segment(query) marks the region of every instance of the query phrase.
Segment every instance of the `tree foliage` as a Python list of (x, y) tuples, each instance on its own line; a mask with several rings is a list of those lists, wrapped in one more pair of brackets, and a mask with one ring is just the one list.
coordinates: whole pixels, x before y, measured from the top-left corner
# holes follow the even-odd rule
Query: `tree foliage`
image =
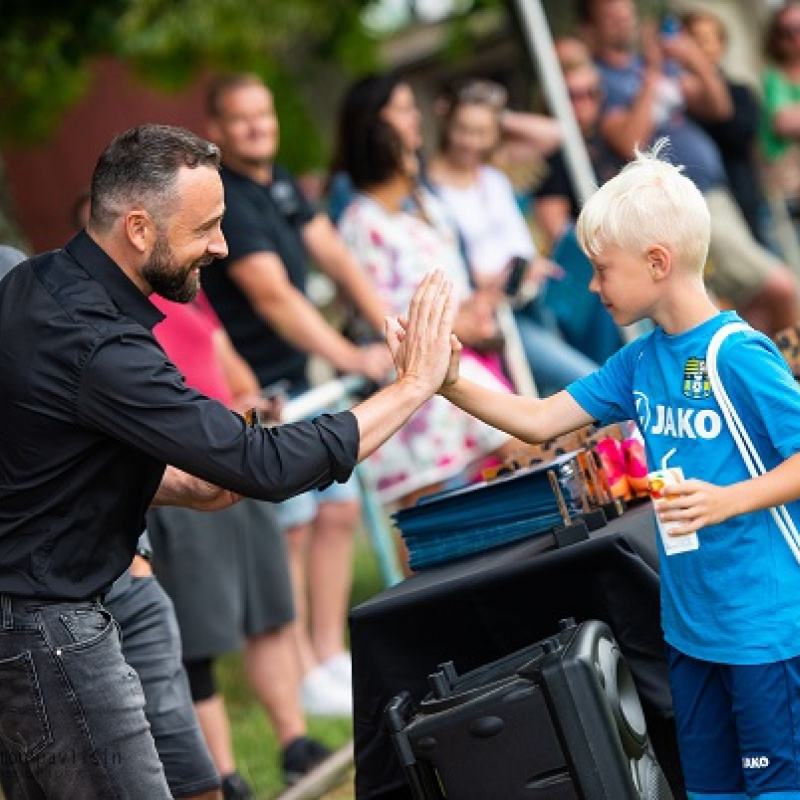
[[(376, 34), (364, 25), (365, 12), (387, 0), (0, 0), (0, 109), (0, 142), (36, 143), (48, 138), (65, 111), (79, 101), (89, 87), (94, 59), (110, 55), (130, 65), (143, 82), (168, 93), (182, 90), (202, 69), (257, 72), (273, 89), (284, 130), (303, 131), (303, 136), (283, 137), (281, 159), (296, 170), (323, 165), (325, 156), (318, 123), (310, 107), (314, 94), (336, 91), (342, 77), (356, 75), (378, 66)], [(502, 7), (504, 0), (451, 0), (451, 37), (441, 56), (452, 59), (469, 56), (477, 44), (467, 22), (470, 11)], [(404, 25), (424, 17), (422, 0), (405, 0)]]
[(65, 110), (80, 98), (88, 85), (89, 75), (87, 64), (92, 57), (113, 50), (109, 45), (116, 20), (126, 5), (126, 0), (70, 0), (64, 3), (57, 0), (4, 0), (0, 30), (0, 109), (0, 140), (30, 141), (40, 139), (47, 135)]
[(362, 72), (376, 64), (376, 42), (365, 32), (359, 16), (370, 0), (66, 0), (4, 0), (0, 38), (0, 141), (33, 143), (48, 137), (64, 112), (82, 97), (89, 84), (93, 59), (106, 54), (130, 64), (145, 83), (167, 92), (182, 90), (203, 68), (257, 72), (274, 88), (279, 112), (288, 129), (307, 131), (303, 137), (286, 138), (281, 156), (295, 167), (321, 163), (321, 143), (303, 89), (324, 71)]

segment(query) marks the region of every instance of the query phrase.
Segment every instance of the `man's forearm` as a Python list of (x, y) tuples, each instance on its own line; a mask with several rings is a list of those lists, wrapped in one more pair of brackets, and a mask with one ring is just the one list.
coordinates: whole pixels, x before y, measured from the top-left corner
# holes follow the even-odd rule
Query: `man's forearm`
[(601, 132), (608, 145), (620, 156), (627, 160), (632, 159), (635, 146), (643, 146), (650, 142), (654, 134), (653, 109), (658, 76), (645, 73), (640, 91), (633, 103), (627, 110), (615, 109), (607, 116), (605, 123), (601, 125)]
[(347, 247), (330, 221), (324, 217), (318, 217), (305, 229), (305, 238), (314, 262), (347, 296), (376, 331), (382, 332), (384, 319), (389, 310), (378, 296), (372, 283)]
[(357, 266), (353, 265), (352, 269), (346, 269), (343, 274), (342, 287), (351, 301), (376, 332), (382, 332), (384, 320), (388, 313), (388, 308), (377, 296), (373, 287), (365, 275)]
[(291, 289), (280, 299), (261, 305), (258, 309), (263, 318), (285, 339), (301, 351), (317, 355), (332, 363), (336, 368), (346, 372), (355, 371), (358, 363), (358, 349), (327, 323), (317, 309), (297, 289)]
[(693, 70), (691, 74), (695, 83), (694, 88), (690, 83), (684, 82), (684, 94), (689, 112), (700, 118), (711, 121), (726, 121), (733, 116), (734, 110), (731, 96), (727, 86), (716, 69), (710, 65), (704, 64)]
[(771, 119), (772, 128), (777, 135), (786, 138), (800, 138), (800, 104), (793, 104), (783, 108), (775, 113)]
[(408, 381), (399, 380), (378, 392), (353, 408), (352, 412), (357, 420), (359, 431), (359, 441), (358, 460), (361, 461), (373, 452), (397, 431), (430, 397), (430, 390)]
[(223, 489), (174, 467), (168, 465), (165, 471), (155, 496), (151, 502), (151, 506), (175, 506), (189, 508), (202, 511), (213, 511), (229, 507), (239, 501), (241, 497), (233, 492)]

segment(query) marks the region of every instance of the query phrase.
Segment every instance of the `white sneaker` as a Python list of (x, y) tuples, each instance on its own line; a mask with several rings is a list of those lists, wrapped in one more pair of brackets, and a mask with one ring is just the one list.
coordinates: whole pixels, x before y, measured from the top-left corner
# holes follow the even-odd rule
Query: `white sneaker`
[(305, 712), (313, 716), (330, 717), (352, 716), (353, 707), (352, 700), (352, 692), (340, 682), (332, 678), (328, 671), (321, 666), (317, 666), (312, 672), (307, 675), (302, 684), (301, 691), (302, 704)]
[(352, 659), (350, 653), (346, 651), (343, 651), (324, 662), (321, 667), (327, 671), (331, 677), (349, 689), (352, 685)]

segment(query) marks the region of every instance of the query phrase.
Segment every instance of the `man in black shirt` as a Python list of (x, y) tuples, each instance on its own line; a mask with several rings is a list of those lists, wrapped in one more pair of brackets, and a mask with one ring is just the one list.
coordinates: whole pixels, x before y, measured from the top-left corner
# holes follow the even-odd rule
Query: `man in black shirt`
[[(379, 330), (385, 309), (369, 279), (345, 246), (326, 214), (317, 213), (302, 193), (290, 172), (275, 161), (279, 139), (279, 122), (270, 91), (257, 76), (243, 74), (218, 77), (210, 87), (207, 100), (210, 138), (220, 146), (223, 160), (221, 175), (225, 189), (226, 213), (222, 228), (230, 251), (204, 274), (204, 289), (233, 342), (265, 386), (283, 379), (293, 395), (308, 388), (307, 368), (310, 353), (341, 371), (379, 377), (385, 350), (356, 346), (331, 327), (306, 296), (306, 279), (311, 261), (332, 279), (370, 324)], [(301, 695), (306, 712), (319, 715), (350, 714), (352, 707), (349, 655), (346, 651), (345, 632), (351, 581), (353, 539), (361, 516), (355, 485), (334, 486), (323, 493), (313, 491), (277, 506), (278, 521), (287, 538), (297, 619), (294, 630), (302, 680)]]
[(288, 380), (292, 392), (308, 388), (307, 367), (309, 354), (316, 354), (342, 372), (363, 374), (380, 381), (388, 366), (384, 347), (357, 347), (334, 330), (306, 297), (307, 273), (311, 260), (334, 281), (378, 332), (386, 310), (363, 271), (349, 253), (326, 214), (317, 213), (300, 190), (290, 172), (273, 161), (278, 145), (278, 124), (271, 93), (255, 75), (236, 75), (219, 78), (208, 93), (209, 135), (222, 149), (223, 166), (220, 172), (225, 189), (226, 212), (222, 227), (230, 251), (204, 274), (204, 289), (238, 351), (255, 371), (263, 387), (279, 380)]
[(394, 326), (388, 332), (400, 379), (351, 411), (267, 430), (251, 426), (222, 405), (189, 388), (153, 338), (151, 328), (162, 317), (146, 297), (154, 291), (172, 300), (189, 301), (197, 291), (200, 269), (227, 251), (220, 227), (224, 206), (217, 147), (184, 130), (162, 126), (141, 126), (116, 137), (100, 158), (93, 176), (90, 225), (62, 249), (24, 262), (0, 283), (0, 551), (0, 732), (13, 754), (18, 775), (29, 796), (156, 799), (170, 796), (143, 712), (143, 696), (135, 673), (124, 663), (114, 623), (101, 604), (102, 595), (131, 562), (147, 508), (152, 502), (214, 507), (232, 501), (208, 484), (274, 502), (315, 486), (347, 479), (355, 463), (380, 445), (439, 387), (447, 369), (454, 305), (449, 284), (439, 274), (421, 286), (410, 309), (408, 331), (402, 342)]

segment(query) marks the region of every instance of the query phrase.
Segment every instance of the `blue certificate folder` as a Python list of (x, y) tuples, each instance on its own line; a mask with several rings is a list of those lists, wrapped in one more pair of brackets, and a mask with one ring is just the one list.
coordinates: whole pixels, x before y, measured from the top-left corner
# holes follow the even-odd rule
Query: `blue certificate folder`
[(582, 511), (579, 483), (581, 479), (574, 453), (568, 453), (545, 464), (518, 470), (506, 476), (454, 490), (442, 492), (422, 498), (415, 506), (398, 511), (393, 518), (405, 541), (409, 552), (409, 566), (415, 571), (545, 533), (564, 522), (547, 472), (552, 470), (556, 475), (568, 511), (571, 517)]

